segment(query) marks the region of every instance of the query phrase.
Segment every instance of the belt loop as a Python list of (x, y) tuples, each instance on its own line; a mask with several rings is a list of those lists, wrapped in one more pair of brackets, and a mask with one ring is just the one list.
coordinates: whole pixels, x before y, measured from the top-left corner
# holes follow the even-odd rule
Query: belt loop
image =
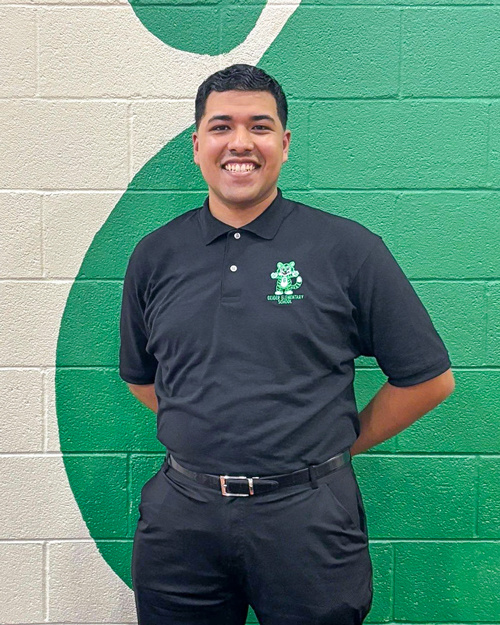
[(318, 488), (318, 484), (316, 478), (311, 469), (315, 466), (313, 465), (308, 465), (309, 478), (311, 483), (311, 488), (316, 489)]

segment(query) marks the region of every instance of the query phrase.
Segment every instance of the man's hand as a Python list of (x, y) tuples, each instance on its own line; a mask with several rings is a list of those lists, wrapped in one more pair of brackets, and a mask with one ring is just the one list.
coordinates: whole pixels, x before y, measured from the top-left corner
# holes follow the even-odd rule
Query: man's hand
[(158, 409), (157, 397), (155, 391), (154, 384), (142, 385), (133, 384), (127, 383), (130, 390), (135, 397), (149, 408), (157, 415)]
[(364, 451), (399, 433), (443, 401), (452, 393), (455, 387), (454, 377), (450, 368), (442, 374), (425, 382), (407, 387), (396, 387), (386, 382), (363, 410), (359, 414), (361, 428), (359, 436), (351, 448), (351, 457)]

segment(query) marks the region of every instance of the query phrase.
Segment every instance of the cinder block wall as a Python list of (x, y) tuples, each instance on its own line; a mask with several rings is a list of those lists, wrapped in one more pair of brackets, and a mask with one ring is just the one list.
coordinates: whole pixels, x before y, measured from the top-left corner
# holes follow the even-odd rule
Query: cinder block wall
[[(375, 578), (371, 623), (500, 623), (500, 367), (500, 37), (500, 3), (492, 1), (385, 0), (234, 2), (229, 1), (155, 2), (41, 0), (27, 3), (3, 0), (0, 10), (0, 120), (2, 143), (0, 154), (0, 325), (2, 398), (0, 452), (0, 623), (133, 623), (135, 619), (129, 569), (140, 487), (157, 468), (164, 453), (155, 438), (154, 416), (129, 395), (117, 374), (118, 318), (122, 279), (129, 253), (142, 235), (202, 201), (206, 188), (191, 160), (190, 136), (196, 87), (210, 72), (234, 62), (257, 63), (279, 79), (289, 96), (292, 154), (279, 182), (286, 195), (361, 222), (384, 238), (424, 301), (451, 354), (457, 385), (455, 393), (442, 405), (395, 438), (353, 459), (367, 511)], [(384, 381), (374, 361), (359, 360), (356, 387), (360, 409)]]

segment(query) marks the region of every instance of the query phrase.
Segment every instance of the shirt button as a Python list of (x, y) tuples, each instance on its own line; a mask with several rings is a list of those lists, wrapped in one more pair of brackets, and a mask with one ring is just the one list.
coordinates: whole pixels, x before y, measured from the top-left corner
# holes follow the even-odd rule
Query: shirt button
[(235, 265), (231, 265), (230, 268), (231, 271), (233, 272), (237, 271), (237, 266)]
[(238, 232), (236, 232), (235, 234), (234, 232), (234, 237), (235, 239), (239, 239), (241, 236), (242, 235)]

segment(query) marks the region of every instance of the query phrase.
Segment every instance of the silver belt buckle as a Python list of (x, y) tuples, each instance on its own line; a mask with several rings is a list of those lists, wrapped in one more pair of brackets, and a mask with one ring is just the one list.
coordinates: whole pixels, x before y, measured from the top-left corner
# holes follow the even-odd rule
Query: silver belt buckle
[[(223, 475), (219, 476), (222, 494), (224, 496), (232, 496), (247, 497), (254, 494), (253, 481), (254, 478), (249, 478), (245, 476), (235, 476)], [(245, 480), (248, 482), (249, 492), (248, 494), (244, 493), (227, 493), (227, 486), (226, 479), (236, 479)]]

